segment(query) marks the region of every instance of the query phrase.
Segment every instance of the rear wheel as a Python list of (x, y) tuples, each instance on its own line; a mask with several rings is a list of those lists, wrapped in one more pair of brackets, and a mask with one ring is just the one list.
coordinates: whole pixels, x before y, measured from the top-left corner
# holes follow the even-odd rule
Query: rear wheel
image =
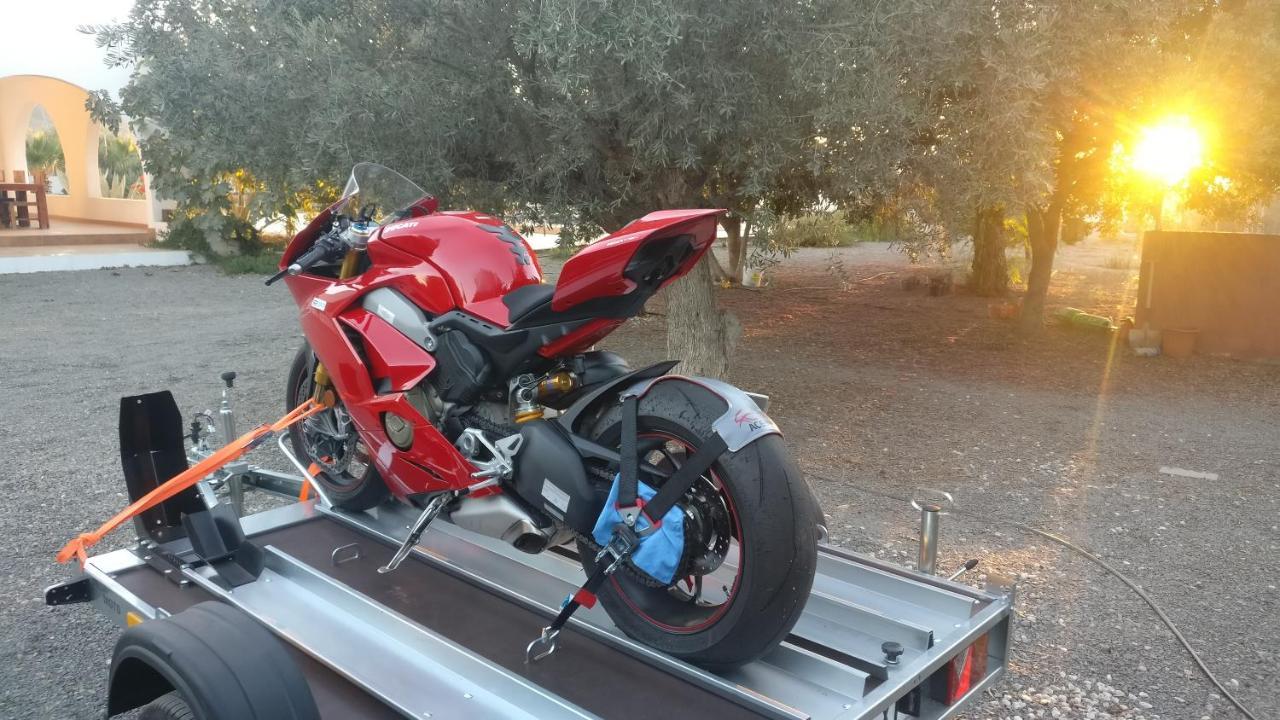
[[(811, 588), (816, 565), (816, 548), (820, 519), (811, 489), (788, 455), (780, 437), (768, 435), (735, 452), (725, 452), (678, 503), (684, 515), (685, 549), (674, 585), (662, 586), (632, 568), (611, 575), (597, 596), (617, 626), (628, 635), (666, 653), (712, 668), (732, 667), (753, 660), (774, 647), (793, 628)], [(724, 412), (724, 402), (705, 388), (688, 383), (660, 382), (640, 401), (637, 422), (641, 459), (670, 473), (692, 456), (709, 435), (712, 422)], [(620, 408), (613, 407), (595, 422), (590, 435), (610, 447), (620, 446)], [(588, 575), (595, 569), (593, 549), (580, 542), (579, 552)]]
[[(336, 506), (353, 511), (365, 510), (381, 503), (389, 495), (386, 486), (374, 467), (367, 449), (354, 424), (340, 401), (334, 407), (291, 426), (289, 433), (294, 452), (304, 464), (318, 466), (316, 477)], [(317, 361), (308, 344), (304, 344), (295, 358), (288, 376), (286, 410), (292, 410), (312, 396), (315, 387), (314, 376)]]

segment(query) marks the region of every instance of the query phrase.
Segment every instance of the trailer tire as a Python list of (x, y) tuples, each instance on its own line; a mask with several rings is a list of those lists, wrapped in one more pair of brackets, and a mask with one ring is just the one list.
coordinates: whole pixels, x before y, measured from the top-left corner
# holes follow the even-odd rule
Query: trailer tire
[[(111, 668), (108, 702), (108, 717), (143, 706), (163, 712), (155, 718), (181, 720), (319, 720), (319, 713), (306, 678), (280, 641), (248, 615), (228, 605), (209, 600), (168, 618), (148, 621), (125, 630), (116, 645)], [(178, 714), (184, 704), (190, 714)]]
[(142, 708), (137, 716), (137, 720), (196, 720), (195, 716), (189, 705), (177, 693), (170, 693), (153, 701)]

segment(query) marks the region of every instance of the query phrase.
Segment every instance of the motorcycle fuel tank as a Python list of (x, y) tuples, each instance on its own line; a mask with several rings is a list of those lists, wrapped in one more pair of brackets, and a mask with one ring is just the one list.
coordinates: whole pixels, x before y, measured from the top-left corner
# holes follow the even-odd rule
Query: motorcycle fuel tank
[(482, 213), (467, 212), (443, 212), (399, 221), (384, 226), (374, 240), (428, 261), (442, 272), (459, 309), (505, 328), (509, 321), (507, 306), (502, 301), (502, 297), (514, 288), (542, 282), (541, 269), (533, 250), (521, 236), (499, 219)]

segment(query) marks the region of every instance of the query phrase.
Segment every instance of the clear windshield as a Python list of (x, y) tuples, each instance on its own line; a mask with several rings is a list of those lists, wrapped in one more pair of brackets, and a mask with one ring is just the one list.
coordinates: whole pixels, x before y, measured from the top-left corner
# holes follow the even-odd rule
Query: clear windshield
[(429, 194), (416, 184), (395, 171), (375, 163), (363, 162), (354, 166), (343, 193), (338, 212), (353, 219), (368, 218), (379, 224), (396, 219), (395, 214), (411, 207)]

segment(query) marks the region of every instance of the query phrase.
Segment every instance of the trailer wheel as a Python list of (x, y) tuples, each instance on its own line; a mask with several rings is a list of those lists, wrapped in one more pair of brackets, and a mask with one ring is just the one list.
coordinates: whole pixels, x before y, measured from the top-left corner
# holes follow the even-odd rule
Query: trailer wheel
[(145, 705), (141, 718), (160, 720), (319, 720), (319, 713), (305, 677), (281, 642), (246, 614), (226, 604), (209, 600), (170, 617), (148, 621), (127, 629), (117, 642), (112, 662), (107, 713), (110, 717)]
[(143, 707), (137, 716), (137, 720), (195, 720), (195, 716), (189, 705), (177, 693), (169, 693)]

